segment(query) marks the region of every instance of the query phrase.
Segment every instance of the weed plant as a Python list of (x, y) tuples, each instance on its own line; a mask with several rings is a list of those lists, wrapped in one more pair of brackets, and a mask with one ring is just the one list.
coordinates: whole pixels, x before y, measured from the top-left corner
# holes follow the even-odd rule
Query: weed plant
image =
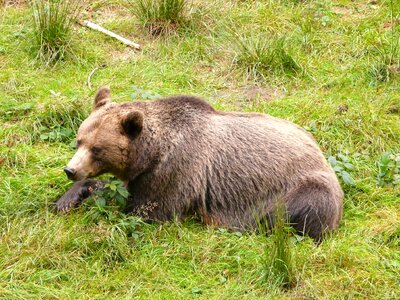
[(33, 17), (34, 29), (34, 39), (37, 52), (37, 57), (47, 65), (51, 64), (64, 59), (69, 54), (73, 54), (73, 49), (71, 45), (71, 35), (72, 27), (78, 16), (80, 5), (80, 0), (32, 0), (31, 5)]
[(400, 184), (400, 153), (393, 154), (386, 152), (380, 158), (377, 163), (379, 171), (377, 178), (377, 183), (379, 187), (390, 186), (394, 187)]
[(343, 183), (350, 186), (354, 186), (356, 183), (352, 176), (351, 176), (349, 172), (353, 171), (354, 167), (349, 158), (341, 153), (339, 153), (337, 157), (335, 156), (329, 156), (328, 158), (328, 162), (331, 166), (339, 178), (342, 179)]

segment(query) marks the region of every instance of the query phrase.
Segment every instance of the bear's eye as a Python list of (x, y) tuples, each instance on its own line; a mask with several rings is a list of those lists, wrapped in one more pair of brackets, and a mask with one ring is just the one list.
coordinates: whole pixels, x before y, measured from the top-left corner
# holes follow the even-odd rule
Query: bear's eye
[(95, 155), (95, 156), (100, 154), (101, 153), (101, 149), (97, 147), (92, 147), (91, 150), (92, 154)]
[(81, 141), (79, 140), (77, 140), (75, 144), (75, 149), (78, 149), (81, 144)]

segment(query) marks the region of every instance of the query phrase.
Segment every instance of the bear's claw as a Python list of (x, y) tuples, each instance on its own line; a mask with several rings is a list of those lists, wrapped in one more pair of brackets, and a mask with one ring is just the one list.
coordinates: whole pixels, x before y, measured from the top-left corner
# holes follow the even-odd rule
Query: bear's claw
[(59, 213), (67, 213), (69, 212), (80, 203), (83, 199), (80, 199), (79, 195), (73, 194), (75, 195), (67, 195), (70, 193), (67, 193), (57, 201), (55, 205), (55, 211)]

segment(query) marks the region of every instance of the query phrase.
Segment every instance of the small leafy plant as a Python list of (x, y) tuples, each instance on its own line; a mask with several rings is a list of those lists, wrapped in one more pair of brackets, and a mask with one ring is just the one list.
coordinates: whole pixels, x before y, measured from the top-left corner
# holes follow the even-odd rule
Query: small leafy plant
[(329, 164), (331, 165), (335, 172), (338, 177), (342, 179), (345, 184), (350, 186), (354, 186), (356, 183), (352, 176), (350, 175), (349, 171), (350, 171), (354, 170), (354, 166), (351, 164), (350, 159), (346, 156), (340, 153), (336, 156), (329, 156), (328, 159)]
[(132, 86), (133, 91), (130, 96), (132, 100), (140, 99), (145, 100), (153, 100), (157, 99), (161, 97), (162, 96), (157, 93), (151, 92), (152, 91), (145, 90), (137, 86)]
[(377, 178), (377, 185), (380, 187), (389, 186), (393, 187), (400, 184), (400, 153), (394, 154), (387, 152), (380, 157), (377, 163), (379, 171)]
[(142, 24), (151, 34), (156, 36), (168, 33), (172, 31), (181, 25), (186, 21), (186, 13), (189, 7), (189, 0), (128, 0), (127, 3), (128, 7), (132, 13), (134, 15), (139, 19)]
[(42, 141), (51, 142), (57, 141), (64, 142), (72, 140), (74, 133), (72, 129), (68, 128), (59, 127), (50, 129), (50, 128), (45, 127), (41, 127), (40, 130), (41, 131), (40, 138)]
[(33, 110), (34, 106), (33, 104), (29, 103), (25, 103), (19, 104), (18, 102), (10, 101), (10, 104), (6, 103), (6, 107), (2, 107), (4, 119), (9, 120), (16, 117), (20, 117), (27, 114), (29, 112)]
[(32, 10), (34, 27), (34, 38), (36, 46), (38, 50), (37, 57), (47, 65), (55, 62), (64, 59), (67, 54), (73, 52), (71, 45), (71, 30), (74, 23), (77, 18), (79, 12), (80, 4), (80, 0), (33, 0), (30, 2)]
[(310, 121), (309, 125), (304, 126), (303, 128), (308, 131), (312, 133), (314, 133), (318, 132), (317, 124), (316, 121), (312, 120), (313, 121)]
[(129, 196), (129, 193), (121, 181), (112, 178), (104, 187), (104, 189), (96, 191), (93, 196), (84, 203), (90, 207), (84, 218), (87, 223), (95, 223), (104, 222), (113, 225), (113, 230), (122, 232), (128, 236), (137, 239), (140, 234), (137, 230), (137, 226), (143, 223), (139, 218), (132, 216), (128, 216), (121, 211), (126, 207), (127, 200)]
[[(97, 249), (93, 254), (106, 265), (111, 265), (131, 259), (133, 248), (142, 235), (140, 228), (144, 224), (138, 217), (127, 215), (121, 211), (121, 206), (125, 206), (128, 193), (121, 182), (116, 180), (112, 180), (106, 184), (103, 190), (97, 192), (89, 200), (84, 202), (85, 206), (89, 208), (84, 214), (83, 222), (94, 229), (92, 230), (101, 229), (101, 237), (98, 242)], [(95, 205), (92, 205), (94, 201)]]
[(95, 196), (94, 194), (93, 199), (96, 205), (104, 209), (106, 206), (117, 206), (121, 209), (124, 209), (126, 205), (127, 199), (129, 197), (129, 193), (121, 181), (117, 180), (112, 180), (104, 185), (104, 189), (96, 191)]

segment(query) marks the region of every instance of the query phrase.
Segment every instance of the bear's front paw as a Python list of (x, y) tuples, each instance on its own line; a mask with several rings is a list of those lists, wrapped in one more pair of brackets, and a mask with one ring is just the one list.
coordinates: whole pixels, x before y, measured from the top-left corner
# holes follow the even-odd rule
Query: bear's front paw
[(58, 213), (67, 213), (72, 209), (79, 205), (78, 204), (82, 202), (83, 200), (82, 196), (78, 193), (74, 192), (70, 190), (61, 197), (55, 204), (55, 211)]
[(92, 195), (94, 191), (100, 190), (104, 188), (104, 182), (100, 180), (95, 180), (87, 179), (89, 180), (84, 180), (76, 182), (55, 204), (55, 211), (59, 213), (66, 213), (70, 212), (73, 208), (77, 207), (79, 204)]
[(55, 211), (59, 213), (67, 213), (80, 204), (84, 200), (90, 196), (93, 193), (94, 189), (92, 186), (97, 187), (97, 186), (101, 187), (102, 186), (95, 181), (91, 180), (84, 180), (75, 183), (70, 190), (65, 193), (55, 204)]

